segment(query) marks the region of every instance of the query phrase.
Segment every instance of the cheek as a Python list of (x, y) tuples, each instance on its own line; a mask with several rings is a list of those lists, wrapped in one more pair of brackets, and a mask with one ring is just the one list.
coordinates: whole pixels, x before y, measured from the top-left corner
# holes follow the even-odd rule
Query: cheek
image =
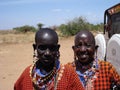
[(57, 52), (55, 51), (50, 53), (52, 54), (51, 55), (55, 57), (57, 54)]
[(94, 56), (95, 50), (96, 49), (89, 48), (88, 51), (91, 56)]
[(44, 51), (38, 50), (37, 49), (37, 54), (40, 55), (44, 54)]
[(80, 49), (73, 49), (74, 53), (79, 53), (80, 51)]
[(38, 50), (37, 53), (38, 58), (43, 58), (45, 54), (45, 51), (43, 50)]
[(73, 50), (75, 54), (78, 54), (79, 52), (79, 50)]

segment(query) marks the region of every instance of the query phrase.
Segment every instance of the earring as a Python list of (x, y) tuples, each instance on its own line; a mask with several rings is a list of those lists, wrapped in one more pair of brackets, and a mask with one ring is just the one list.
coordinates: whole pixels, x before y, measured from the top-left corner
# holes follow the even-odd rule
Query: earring
[(95, 59), (97, 59), (97, 55), (98, 47), (100, 46), (96, 45), (95, 48)]
[(95, 59), (97, 59), (97, 49), (95, 52)]
[(33, 58), (33, 63), (37, 63), (35, 62), (38, 61), (37, 55), (37, 51), (35, 50), (34, 49)]
[(77, 59), (77, 57), (74, 51), (74, 61), (78, 60)]
[(56, 59), (59, 59), (60, 55), (60, 54), (59, 50), (56, 55)]
[(35, 51), (34, 49), (33, 58), (36, 56)]

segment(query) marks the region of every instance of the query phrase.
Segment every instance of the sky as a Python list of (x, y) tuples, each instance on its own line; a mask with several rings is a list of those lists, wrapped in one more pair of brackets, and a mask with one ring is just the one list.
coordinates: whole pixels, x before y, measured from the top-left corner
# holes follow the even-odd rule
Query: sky
[(56, 25), (65, 24), (70, 21), (77, 17), (83, 16), (84, 17), (88, 20), (87, 21), (93, 24), (97, 24), (103, 22), (104, 11), (110, 7), (118, 3), (120, 3), (120, 0), (0, 0), (0, 30), (5, 30), (12, 29), (16, 27), (25, 26), (23, 25), (28, 25), (32, 26), (37, 27), (37, 24), (40, 23), (44, 24), (44, 27), (47, 27)]

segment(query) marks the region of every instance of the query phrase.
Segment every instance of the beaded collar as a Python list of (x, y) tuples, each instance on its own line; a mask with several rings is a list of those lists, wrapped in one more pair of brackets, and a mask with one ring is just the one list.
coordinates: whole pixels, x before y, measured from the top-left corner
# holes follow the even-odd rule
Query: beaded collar
[(59, 80), (61, 80), (62, 75), (64, 70), (64, 67), (61, 65), (60, 67), (60, 63), (57, 59), (56, 66), (54, 66), (53, 70), (45, 75), (41, 73), (39, 69), (37, 69), (35, 64), (32, 65), (30, 69), (30, 76), (32, 80), (34, 87), (40, 89), (40, 90), (44, 89), (47, 90), (45, 89), (49, 90), (53, 88), (57, 88), (57, 84)]
[[(96, 58), (94, 61), (85, 67), (86, 66), (82, 67), (84, 66), (81, 66), (83, 70), (84, 69), (90, 68), (83, 73), (80, 71), (76, 70), (76, 71), (79, 76), (79, 78), (85, 88), (88, 88), (92, 87), (92, 83), (95, 79), (95, 77), (96, 79), (99, 71), (99, 66), (98, 61)], [(75, 67), (75, 63), (73, 63), (74, 68)], [(87, 90), (89, 89), (85, 89)], [(92, 81), (92, 82), (91, 83), (91, 81)], [(88, 87), (88, 86), (89, 86), (90, 87)]]

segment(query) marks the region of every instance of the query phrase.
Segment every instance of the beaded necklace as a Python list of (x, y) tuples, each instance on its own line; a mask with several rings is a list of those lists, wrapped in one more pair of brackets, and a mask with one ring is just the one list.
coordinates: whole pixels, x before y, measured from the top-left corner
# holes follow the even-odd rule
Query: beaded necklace
[(54, 90), (52, 89), (56, 90), (57, 89), (57, 85), (59, 81), (60, 80), (61, 80), (63, 72), (64, 72), (64, 67), (62, 64), (61, 67), (59, 61), (55, 62), (58, 64), (52, 68), (54, 69), (46, 75), (44, 75), (39, 71), (41, 70), (36, 69), (36, 65), (34, 64), (31, 66), (30, 71), (30, 76), (32, 80), (34, 88), (34, 90), (37, 88), (37, 90), (52, 90), (50, 89)]
[(85, 69), (89, 67), (92, 67), (90, 68), (83, 73), (80, 71), (76, 71), (79, 76), (79, 78), (86, 90), (91, 90), (95, 87), (93, 87), (93, 82), (97, 77), (99, 69), (98, 60), (99, 59), (95, 59), (94, 61), (85, 67), (84, 65), (84, 68), (81, 64), (81, 67)]

